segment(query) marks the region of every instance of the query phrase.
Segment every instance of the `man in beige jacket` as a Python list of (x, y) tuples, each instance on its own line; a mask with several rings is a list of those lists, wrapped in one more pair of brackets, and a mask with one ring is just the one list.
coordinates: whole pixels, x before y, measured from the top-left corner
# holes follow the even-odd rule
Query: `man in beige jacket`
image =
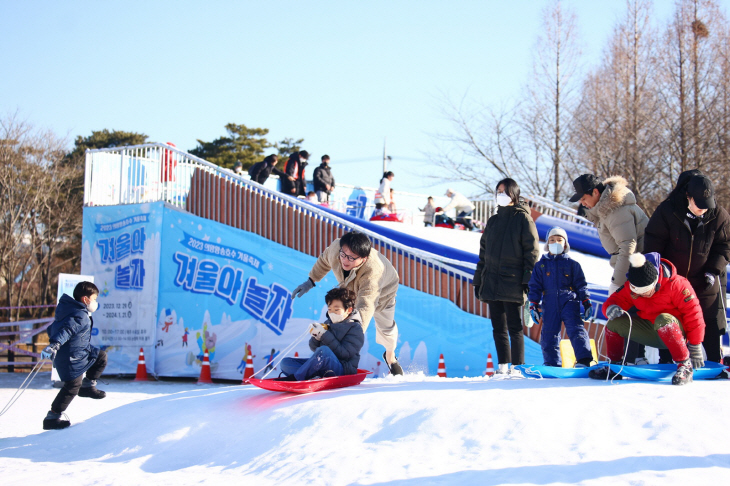
[(396, 295), (399, 283), (399, 275), (388, 259), (373, 248), (370, 239), (364, 234), (356, 232), (349, 232), (333, 242), (320, 256), (309, 274), (309, 278), (292, 292), (292, 298), (302, 296), (306, 293), (331, 270), (339, 283), (339, 287), (353, 290), (357, 297), (355, 306), (362, 318), (364, 332), (374, 316), (376, 325), (376, 342), (386, 347), (383, 357), (393, 375), (402, 375), (403, 371), (395, 356), (398, 332), (394, 318)]

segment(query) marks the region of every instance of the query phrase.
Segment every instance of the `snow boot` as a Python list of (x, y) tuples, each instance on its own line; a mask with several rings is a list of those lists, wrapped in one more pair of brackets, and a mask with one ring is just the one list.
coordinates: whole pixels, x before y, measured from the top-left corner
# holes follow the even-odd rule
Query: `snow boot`
[(95, 399), (102, 399), (106, 396), (105, 392), (96, 388), (96, 380), (91, 380), (84, 378), (80, 389), (78, 395), (80, 397), (85, 397)]
[(398, 362), (396, 360), (393, 364), (388, 364), (386, 357), (386, 353), (384, 351), (383, 356), (383, 360), (388, 367), (392, 375), (403, 375), (404, 373), (402, 368)]
[(623, 361), (625, 349), (625, 341), (623, 337), (617, 333), (610, 330), (606, 326), (605, 331), (605, 339), (607, 355), (611, 363), (619, 363)]
[(62, 415), (61, 413), (56, 413), (50, 410), (47, 415), (43, 421), (43, 430), (58, 430), (66, 428), (70, 426), (70, 421), (61, 419)]
[(693, 381), (693, 371), (691, 363), (691, 360), (687, 359), (688, 360), (681, 361), (677, 363), (677, 371), (672, 379), (672, 385), (684, 385)]
[(508, 373), (510, 378), (524, 378), (524, 376), (521, 371), (513, 366), (509, 369), (509, 373)]
[[(689, 352), (684, 337), (677, 321), (673, 318), (671, 321), (662, 323), (657, 330), (658, 335), (671, 354), (673, 361), (676, 363), (684, 362), (690, 358)], [(660, 321), (658, 317), (656, 321)]]
[(574, 366), (574, 368), (588, 368), (592, 366), (593, 362), (593, 361), (592, 357), (588, 357), (586, 358), (582, 358), (578, 360), (577, 361)]
[(600, 368), (589, 370), (589, 378), (599, 380), (605, 380), (609, 379), (614, 380), (622, 380), (623, 376), (610, 370), (610, 367), (606, 366)]
[(499, 363), (495, 375), (506, 375), (510, 374), (509, 363)]

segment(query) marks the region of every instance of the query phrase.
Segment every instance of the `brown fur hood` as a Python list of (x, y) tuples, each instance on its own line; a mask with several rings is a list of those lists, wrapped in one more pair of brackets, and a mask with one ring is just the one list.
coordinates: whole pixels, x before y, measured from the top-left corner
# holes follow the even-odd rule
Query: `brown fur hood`
[(595, 207), (591, 211), (600, 218), (604, 218), (612, 212), (622, 206), (636, 204), (636, 199), (633, 193), (627, 186), (628, 183), (626, 179), (620, 176), (610, 176), (602, 182), (606, 187)]

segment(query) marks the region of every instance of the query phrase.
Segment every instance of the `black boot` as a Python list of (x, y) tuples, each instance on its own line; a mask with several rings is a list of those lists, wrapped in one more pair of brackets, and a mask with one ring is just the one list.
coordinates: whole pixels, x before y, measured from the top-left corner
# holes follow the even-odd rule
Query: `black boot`
[(102, 399), (106, 396), (105, 392), (96, 388), (96, 380), (89, 380), (86, 378), (84, 378), (80, 389), (78, 395), (80, 397), (86, 397), (96, 399)]
[(574, 368), (588, 368), (592, 366), (593, 361), (592, 357), (586, 357), (588, 358), (583, 358), (578, 360), (574, 366)]
[(589, 372), (589, 378), (599, 380), (605, 380), (609, 379), (622, 380), (623, 376), (610, 370), (611, 369), (607, 366), (601, 368), (593, 369)]
[(691, 362), (688, 358), (687, 360), (678, 362), (677, 365), (677, 371), (672, 379), (672, 385), (684, 385), (693, 381), (693, 371)]
[(70, 421), (61, 419), (62, 414), (49, 411), (47, 415), (43, 421), (43, 430), (55, 430), (62, 429), (66, 428), (70, 426)]
[(291, 382), (292, 381), (297, 381), (297, 380), (294, 375), (287, 375), (289, 376), (278, 377), (280, 378), (275, 378), (274, 381), (287, 381)]

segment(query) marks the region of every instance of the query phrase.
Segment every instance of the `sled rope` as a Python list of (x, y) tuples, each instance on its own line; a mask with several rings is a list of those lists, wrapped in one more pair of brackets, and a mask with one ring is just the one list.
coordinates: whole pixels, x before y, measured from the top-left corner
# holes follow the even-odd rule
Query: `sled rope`
[[(265, 379), (278, 365), (294, 347), (302, 341), (307, 334), (309, 334), (313, 326), (310, 324), (304, 332), (299, 337), (280, 353), (280, 357), (276, 360), (271, 362), (271, 366), (269, 370), (261, 379)], [(268, 366), (261, 369), (253, 374), (254, 378), (258, 374), (265, 370)]]
[[(630, 343), (630, 338), (632, 330), (632, 320), (630, 315), (627, 311), (623, 310), (622, 311), (629, 319), (629, 331), (628, 335), (626, 339), (626, 347), (624, 351), (624, 355), (622, 360), (621, 367), (614, 377), (610, 380), (612, 384), (616, 376), (620, 374), (624, 367), (628, 350)], [(606, 381), (609, 381), (608, 378), (611, 375), (608, 372)], [(609, 372), (610, 370), (610, 359), (609, 361)]]
[(37, 374), (40, 370), (42, 365), (49, 360), (43, 359), (38, 362), (14, 394), (0, 412), (0, 417), (6, 413), (22, 395), (25, 390), (29, 387), (32, 381)]

